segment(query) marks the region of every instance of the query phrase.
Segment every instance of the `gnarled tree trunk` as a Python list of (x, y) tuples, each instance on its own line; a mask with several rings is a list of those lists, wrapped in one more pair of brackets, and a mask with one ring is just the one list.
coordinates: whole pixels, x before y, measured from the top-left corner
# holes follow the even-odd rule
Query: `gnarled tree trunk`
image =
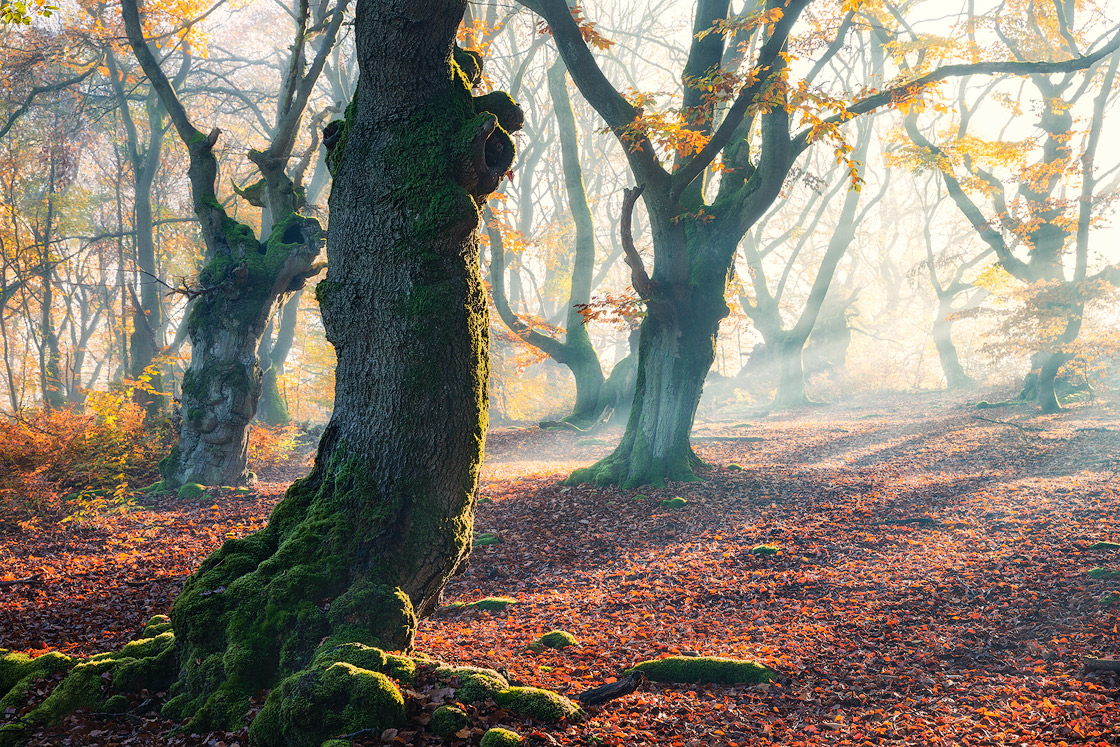
[[(334, 184), (330, 200), (329, 272), (317, 288), (327, 335), (337, 351), (336, 404), (311, 474), (291, 487), (264, 530), (245, 539), (226, 542), (189, 581), (171, 612), (183, 669), (165, 711), (174, 718), (192, 717), (190, 729), (231, 728), (240, 721), (254, 692), (274, 688), (250, 732), (255, 745), (318, 744), (331, 733), (293, 699), (312, 697), (320, 684), (332, 692), (334, 711), (361, 693), (347, 684), (348, 671), (315, 663), (317, 654), (363, 645), (402, 650), (411, 648), (417, 617), (433, 609), (446, 582), (469, 551), (476, 486), (487, 416), (487, 314), (485, 293), (478, 267), (480, 207), (512, 163), (514, 145), (507, 131), (520, 127), (520, 110), (503, 94), (472, 98), (469, 84), (481, 74), (478, 55), (452, 52), (452, 42), (466, 0), (364, 0), (358, 4), (356, 31), (361, 78), (345, 120), (327, 127)], [(391, 726), (370, 712), (368, 728)]]

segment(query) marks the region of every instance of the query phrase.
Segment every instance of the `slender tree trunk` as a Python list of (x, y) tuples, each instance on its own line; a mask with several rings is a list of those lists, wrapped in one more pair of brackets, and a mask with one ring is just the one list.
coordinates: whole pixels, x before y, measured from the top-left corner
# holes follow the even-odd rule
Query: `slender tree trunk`
[(966, 374), (959, 360), (957, 350), (952, 340), (952, 296), (939, 297), (938, 309), (933, 325), (933, 339), (946, 380), (948, 388), (952, 390), (970, 388), (976, 383)]
[[(287, 404), (279, 390), (278, 381), (284, 370), (284, 364), (293, 344), (298, 316), (298, 308), (302, 295), (301, 291), (294, 294), (285, 304), (282, 311), (275, 341), (270, 341), (271, 347), (266, 351), (262, 349), (259, 358), (264, 369), (262, 376), (262, 391), (257, 416), (262, 423), (271, 426), (282, 426), (291, 423), (291, 416)], [(265, 340), (270, 336), (266, 333)]]
[(134, 159), (135, 181), (135, 217), (134, 224), (140, 292), (139, 305), (133, 307), (133, 330), (131, 340), (131, 377), (137, 381), (147, 374), (150, 387), (136, 388), (134, 401), (144, 406), (147, 420), (157, 419), (168, 404), (168, 397), (162, 393), (162, 372), (151, 365), (164, 347), (162, 338), (164, 323), (156, 258), (155, 233), (152, 204), (152, 186), (159, 168), (162, 151), (164, 116), (157, 96), (153, 90), (147, 100), (149, 135), (147, 149), (142, 159), (138, 156)]
[[(452, 43), (467, 0), (363, 0), (358, 3), (355, 30), (361, 77), (345, 121), (334, 127), (328, 277), (317, 286), (325, 327), (338, 355), (335, 408), (310, 475), (294, 484), (272, 514), (268, 528), (243, 540), (229, 541), (202, 564), (174, 605), (172, 616), (183, 669), (164, 712), (176, 718), (193, 717), (189, 731), (235, 728), (259, 689), (273, 689), (250, 731), (251, 742), (262, 747), (317, 745), (336, 733), (384, 729), (403, 717), (403, 706), (379, 714), (354, 707), (355, 721), (334, 716), (363, 695), (332, 662), (363, 655), (366, 646), (409, 650), (418, 618), (436, 607), (442, 587), (469, 552), (474, 501), (487, 413), (487, 317), (485, 293), (478, 268), (479, 208), (513, 162), (513, 141), (501, 125), (520, 126), (512, 101), (491, 94), (475, 100), (452, 59)], [(332, 676), (344, 678), (329, 702), (317, 701)], [(478, 56), (455, 55), (477, 81)]]
[(805, 380), (803, 356), (806, 339), (794, 333), (787, 332), (767, 345), (772, 347), (774, 358), (777, 364), (778, 375), (777, 388), (773, 403), (776, 408), (794, 408), (802, 406), (809, 402), (805, 392)]

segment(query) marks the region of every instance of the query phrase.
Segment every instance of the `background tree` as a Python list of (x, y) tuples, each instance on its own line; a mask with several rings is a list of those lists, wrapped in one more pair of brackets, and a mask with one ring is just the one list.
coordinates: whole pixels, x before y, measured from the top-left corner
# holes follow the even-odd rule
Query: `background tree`
[[(122, 7), (126, 32), (135, 55), (167, 111), (191, 157), (190, 177), (193, 203), (208, 251), (187, 324), (192, 345), (191, 363), (183, 378), (180, 439), (162, 470), (169, 483), (238, 484), (246, 479), (247, 434), (261, 391), (261, 372), (257, 355), (261, 337), (276, 307), (322, 268), (313, 264), (323, 237), (318, 220), (300, 214), (304, 201), (287, 171), (304, 111), (345, 17), (346, 0), (324, 15), (325, 25), (313, 28), (310, 6), (305, 1), (297, 8), (295, 40), (284, 81), (276, 128), (267, 148), (248, 153), (260, 174), (260, 180), (242, 192), (266, 211), (267, 241), (260, 241), (251, 227), (232, 218), (216, 196), (217, 162), (213, 149), (221, 132), (216, 128), (206, 135), (196, 129), (146, 40), (134, 0), (125, 0)], [(311, 47), (309, 37), (316, 32), (322, 36), (317, 47)]]

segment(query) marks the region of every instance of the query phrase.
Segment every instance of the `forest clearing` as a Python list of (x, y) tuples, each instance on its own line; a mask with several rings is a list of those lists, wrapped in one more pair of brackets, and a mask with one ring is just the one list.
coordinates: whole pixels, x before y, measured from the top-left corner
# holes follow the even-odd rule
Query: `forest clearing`
[[(448, 610), (421, 622), (416, 649), (450, 663), (483, 665), (508, 672), (508, 677), (574, 697), (643, 660), (684, 653), (758, 660), (780, 672), (777, 682), (760, 686), (650, 684), (627, 698), (589, 709), (587, 722), (549, 727), (497, 713), (494, 704), (471, 706), (471, 736), (447, 741), (416, 727), (356, 738), (353, 744), (473, 744), (488, 724), (510, 724), (539, 745), (887, 745), (1111, 745), (1120, 741), (1117, 672), (1086, 672), (1082, 657), (1116, 658), (1120, 644), (1120, 550), (1089, 548), (1120, 536), (1120, 434), (1117, 402), (1100, 402), (1052, 415), (974, 409), (964, 398), (921, 395), (816, 407), (804, 412), (697, 424), (697, 453), (715, 466), (704, 482), (636, 490), (561, 485), (559, 477), (608, 451), (617, 431), (591, 438), (565, 431), (504, 429), (490, 433), (470, 565), (444, 591), (446, 604), (501, 596), (517, 600), (502, 611)], [(162, 501), (89, 525), (34, 526), (0, 538), (5, 582), (36, 575), (36, 582), (0, 588), (0, 636), (13, 648), (87, 654), (113, 649), (134, 637), (149, 616), (166, 612), (190, 571), (227, 536), (239, 536), (262, 525), (283, 486), (273, 482), (241, 496), (217, 491), (192, 501)], [(158, 695), (136, 719), (79, 713), (32, 738), (29, 745), (247, 744), (245, 732), (168, 736), (172, 723), (157, 717)], [(529, 644), (553, 628), (570, 632), (579, 645), (533, 652)], [(408, 706), (426, 715), (453, 695), (431, 683)], [(1093, 578), (1092, 568), (1112, 568), (1112, 578)], [(678, 509), (660, 505), (678, 496), (687, 502)]]
[(0, 0), (0, 747), (164, 745), (223, 747), (907, 746), (1120, 746), (1120, 376), (1120, 16), (1111, 0), (71, 0)]

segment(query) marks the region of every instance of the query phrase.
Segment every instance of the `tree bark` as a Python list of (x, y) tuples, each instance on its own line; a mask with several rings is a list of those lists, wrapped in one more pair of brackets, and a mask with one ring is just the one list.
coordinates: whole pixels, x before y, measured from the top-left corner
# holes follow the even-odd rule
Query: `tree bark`
[(971, 388), (975, 382), (965, 372), (960, 362), (956, 347), (952, 340), (952, 295), (939, 296), (938, 309), (933, 323), (932, 336), (947, 383), (947, 387), (951, 390)]
[[(268, 331), (265, 335), (259, 357), (263, 369), (262, 376), (262, 390), (257, 417), (263, 423), (270, 426), (287, 426), (292, 420), (286, 401), (279, 391), (278, 380), (284, 369), (285, 362), (293, 344), (298, 316), (298, 308), (303, 292), (299, 290), (286, 302), (281, 313), (275, 340), (270, 340)], [(263, 347), (265, 340), (270, 344), (266, 351)]]
[(262, 532), (223, 544), (189, 581), (171, 611), (183, 669), (164, 712), (175, 718), (191, 718), (190, 731), (235, 728), (259, 689), (274, 688), (249, 732), (254, 745), (320, 744), (313, 718), (290, 719), (289, 697), (307, 697), (328, 675), (318, 655), (375, 646), (391, 650), (410, 650), (418, 616), (432, 611), (446, 582), (469, 553), (478, 472), (487, 417), (487, 314), (485, 293), (478, 267), (480, 207), (513, 162), (513, 142), (507, 131), (520, 125), (520, 112), (507, 96), (472, 97), (464, 67), (476, 82), (481, 66), (476, 54), (452, 53), (454, 36), (467, 0), (360, 0), (354, 28), (361, 76), (345, 120), (329, 127), (333, 177), (328, 276), (317, 286), (326, 332), (338, 355), (335, 406), (310, 476), (293, 484)]

